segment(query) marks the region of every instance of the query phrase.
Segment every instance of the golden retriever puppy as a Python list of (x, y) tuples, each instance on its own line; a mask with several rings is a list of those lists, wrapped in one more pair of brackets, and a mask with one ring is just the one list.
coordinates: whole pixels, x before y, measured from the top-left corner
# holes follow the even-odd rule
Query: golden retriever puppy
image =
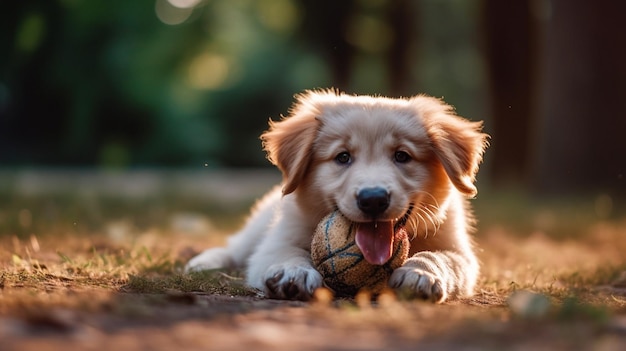
[(481, 133), (482, 123), (465, 120), (455, 115), (452, 108), (438, 99), (422, 95), (404, 99), (349, 95), (332, 91), (309, 91), (297, 96), (289, 116), (277, 122), (270, 122), (270, 129), (260, 137), (270, 160), (283, 174), (282, 192), (278, 186), (258, 202), (247, 223), (241, 231), (230, 237), (226, 247), (209, 249), (190, 260), (186, 267), (187, 271), (245, 266), (248, 284), (271, 298), (308, 300), (322, 283), (322, 277), (312, 264), (310, 254), (311, 239), (316, 225), (326, 214), (337, 209), (357, 225), (356, 241), (367, 260), (374, 264), (383, 264), (391, 257), (394, 226), (404, 226), (412, 239), (409, 259), (390, 276), (389, 287), (435, 302), (441, 302), (449, 298), (471, 295), (479, 272), (479, 264), (474, 253), (470, 236), (473, 220), (466, 198), (475, 196), (477, 191), (473, 183), (487, 143), (488, 135)]

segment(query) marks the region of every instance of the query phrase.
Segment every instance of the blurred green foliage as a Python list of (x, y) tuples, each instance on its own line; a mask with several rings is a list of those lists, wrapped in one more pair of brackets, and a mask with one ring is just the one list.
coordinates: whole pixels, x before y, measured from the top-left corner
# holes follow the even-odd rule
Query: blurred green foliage
[[(324, 42), (324, 38), (315, 38), (325, 25), (325, 13), (313, 15), (318, 5), (333, 8), (333, 1), (251, 0), (31, 0), (27, 2), (6, 2), (1, 12), (0, 61), (0, 163), (4, 166), (96, 166), (115, 169), (147, 166), (206, 167), (251, 167), (267, 165), (257, 136), (267, 127), (267, 120), (286, 113), (294, 94), (306, 89), (337, 85), (337, 78), (330, 66), (329, 56), (340, 44), (351, 47), (350, 84), (342, 88), (354, 93), (390, 94), (385, 58), (389, 45), (401, 37), (382, 14), (395, 3), (384, 0), (351, 1), (342, 43)], [(421, 33), (420, 39), (400, 44), (409, 47), (409, 70), (406, 74), (406, 95), (424, 92), (443, 97), (472, 117), (483, 119), (481, 58), (476, 48), (474, 1), (424, 1), (419, 6), (410, 2), (410, 32)]]

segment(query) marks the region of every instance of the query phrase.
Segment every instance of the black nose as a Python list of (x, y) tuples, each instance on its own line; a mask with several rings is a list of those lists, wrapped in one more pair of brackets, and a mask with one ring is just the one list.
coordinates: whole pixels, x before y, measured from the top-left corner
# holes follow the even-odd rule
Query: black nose
[(369, 216), (374, 217), (383, 213), (389, 206), (390, 200), (390, 195), (388, 191), (383, 188), (379, 187), (374, 187), (372, 188), (365, 188), (358, 192), (357, 197), (357, 204), (360, 210)]

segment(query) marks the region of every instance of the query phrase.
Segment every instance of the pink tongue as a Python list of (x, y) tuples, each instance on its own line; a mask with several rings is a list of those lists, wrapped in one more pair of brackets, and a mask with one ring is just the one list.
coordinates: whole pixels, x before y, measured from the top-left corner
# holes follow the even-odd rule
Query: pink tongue
[(363, 254), (366, 260), (372, 264), (377, 265), (382, 265), (388, 261), (392, 255), (394, 234), (392, 221), (388, 221), (386, 222), (382, 222), (358, 223), (356, 229), (355, 240), (357, 245)]

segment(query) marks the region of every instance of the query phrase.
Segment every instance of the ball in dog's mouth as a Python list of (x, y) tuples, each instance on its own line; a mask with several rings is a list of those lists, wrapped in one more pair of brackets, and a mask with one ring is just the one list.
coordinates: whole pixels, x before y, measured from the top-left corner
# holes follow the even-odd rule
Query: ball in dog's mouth
[[(374, 293), (380, 293), (387, 285), (388, 280), (393, 271), (404, 263), (408, 256), (410, 244), (406, 231), (403, 227), (396, 227), (397, 220), (392, 220), (373, 222), (356, 222), (349, 219), (338, 210), (330, 213), (319, 222), (313, 234), (311, 245), (311, 258), (315, 267), (323, 276), (325, 285), (341, 296), (353, 296), (361, 289), (365, 288)], [(392, 251), (388, 258), (387, 245), (391, 245)], [(389, 233), (393, 233), (393, 238), (388, 237)], [(357, 245), (357, 231), (359, 237)]]

